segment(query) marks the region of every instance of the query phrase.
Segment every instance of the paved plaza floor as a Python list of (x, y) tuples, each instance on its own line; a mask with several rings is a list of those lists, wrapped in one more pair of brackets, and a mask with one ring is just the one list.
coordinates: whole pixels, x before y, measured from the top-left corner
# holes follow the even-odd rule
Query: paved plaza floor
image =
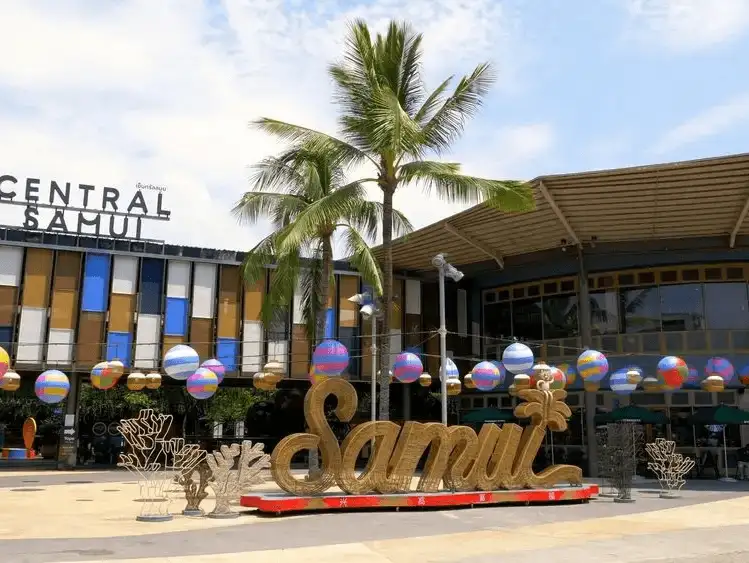
[[(655, 562), (720, 563), (749, 562), (749, 483), (689, 482), (680, 499), (660, 499), (653, 483), (639, 482), (633, 491), (636, 503), (616, 505), (609, 497), (578, 505), (483, 507), (474, 509), (385, 512), (323, 513), (278, 517), (261, 516), (247, 511), (235, 520), (177, 517), (165, 523), (136, 523), (138, 488), (127, 473), (117, 471), (95, 472), (0, 472), (0, 562), (29, 563), (116, 561), (134, 563), (314, 562), (319, 563), (484, 562), (509, 561), (527, 563), (558, 561), (594, 562)], [(171, 511), (178, 512), (182, 501), (174, 501)], [(203, 504), (209, 511), (213, 501), (209, 498)], [(259, 489), (274, 490), (273, 484)]]

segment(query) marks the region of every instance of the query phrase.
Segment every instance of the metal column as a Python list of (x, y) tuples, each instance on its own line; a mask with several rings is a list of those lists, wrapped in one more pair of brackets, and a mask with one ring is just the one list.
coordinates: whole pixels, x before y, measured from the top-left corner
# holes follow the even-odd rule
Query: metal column
[[(584, 255), (582, 247), (578, 247), (578, 281), (579, 289), (578, 293), (581, 341), (584, 348), (592, 347), (591, 311), (587, 271), (585, 266)], [(598, 476), (597, 442), (595, 421), (596, 403), (596, 393), (584, 391), (585, 421), (589, 475), (594, 478)]]

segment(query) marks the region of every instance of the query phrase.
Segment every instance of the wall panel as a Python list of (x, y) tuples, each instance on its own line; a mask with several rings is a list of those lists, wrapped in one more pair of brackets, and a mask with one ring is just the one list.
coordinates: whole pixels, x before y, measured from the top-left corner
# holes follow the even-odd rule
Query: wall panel
[(135, 334), (134, 367), (142, 369), (157, 369), (160, 365), (160, 353), (161, 317), (158, 315), (149, 315), (139, 314)]
[(361, 343), (359, 327), (360, 316), (358, 304), (350, 302), (348, 298), (359, 293), (360, 277), (340, 274), (339, 278), (338, 305), (338, 340), (348, 348), (351, 359), (347, 371), (350, 378), (356, 379), (360, 378)]
[(14, 348), (15, 332), (15, 322), (19, 298), (19, 287), (21, 283), (24, 255), (24, 249), (20, 247), (8, 246), (0, 246), (0, 345), (8, 352), (12, 359), (15, 354)]
[(191, 278), (191, 263), (184, 261), (170, 260), (167, 265), (167, 282), (164, 321), (164, 351), (179, 343), (183, 343), (187, 341), (190, 286)]
[(47, 363), (51, 365), (66, 365), (73, 362), (73, 349), (79, 306), (79, 289), (83, 254), (79, 252), (58, 251), (56, 256), (52, 286), (52, 294), (49, 321), (49, 329), (47, 351)]
[(107, 255), (89, 253), (86, 255), (82, 288), (81, 307), (81, 311), (105, 313), (107, 310), (110, 282), (111, 257)]
[(16, 356), (16, 363), (38, 365), (42, 364), (44, 360), (45, 338), (53, 264), (54, 252), (48, 249), (30, 248), (27, 251), (23, 281), (22, 303), (18, 331), (18, 342)]
[(106, 361), (119, 360), (127, 367), (131, 366), (134, 321), (138, 286), (139, 262), (138, 258), (132, 256), (116, 255), (113, 259), (111, 293), (109, 304), (109, 309), (105, 356)]
[(18, 288), (11, 286), (0, 286), (0, 326), (13, 326), (17, 306)]
[(47, 309), (25, 306), (21, 310), (18, 334), (18, 343), (16, 357), (16, 364), (32, 364), (37, 365), (42, 364), (45, 337), (45, 333), (47, 325)]
[(222, 265), (220, 276), (219, 301), (217, 328), (217, 336), (221, 338), (238, 339), (239, 335), (239, 326), (241, 291), (240, 272), (238, 266), (234, 266)]
[(164, 294), (166, 261), (154, 258), (143, 258), (140, 270), (140, 281), (137, 302), (137, 324), (135, 330), (135, 343), (134, 366), (143, 369), (155, 369), (160, 365), (161, 353), (162, 314), (164, 309)]
[[(418, 354), (423, 354), (424, 349), (423, 342), (426, 335), (422, 333), (421, 312), (421, 282), (418, 280), (405, 280), (405, 302), (404, 306), (405, 310), (404, 321), (404, 341), (406, 350)], [(425, 358), (422, 355), (422, 362), (426, 368)]]
[(141, 314), (162, 316), (163, 311), (164, 279), (165, 261), (161, 259), (149, 258), (142, 259), (139, 295), (139, 305), (138, 312)]
[(29, 248), (27, 252), (27, 257), (25, 265), (22, 302), (22, 307), (45, 308), (49, 306), (49, 299), (53, 262), (53, 251), (47, 249), (33, 248)]
[(217, 265), (210, 263), (196, 263), (194, 273), (192, 308), (192, 318), (213, 319), (215, 312)]
[(303, 293), (301, 284), (298, 284), (293, 297), (291, 340), (291, 363), (289, 373), (290, 377), (295, 378), (302, 378), (307, 377), (309, 371), (310, 353), (310, 346), (304, 321), (303, 302)]
[(78, 335), (75, 356), (75, 362), (78, 367), (89, 368), (101, 361), (104, 357), (104, 347), (103, 343), (105, 326), (105, 314), (101, 312), (82, 311), (79, 318)]
[[(279, 309), (266, 331), (267, 347), (267, 357), (268, 361), (276, 361), (280, 363), (284, 366), (285, 372), (288, 376), (288, 365), (289, 343), (290, 337), (289, 322), (290, 312), (288, 308), (286, 309)], [(269, 288), (273, 283), (274, 271), (270, 270), (268, 278)], [(293, 302), (288, 304), (293, 308)]]
[(404, 312), (404, 297), (405, 285), (403, 279), (393, 279), (393, 301), (392, 316), (390, 334), (390, 356), (389, 365), (386, 369), (391, 369), (397, 355), (403, 351), (403, 332), (402, 332)]
[(0, 246), (0, 286), (19, 287), (21, 280), (24, 255), (24, 248), (13, 246)]
[(228, 376), (230, 372), (236, 372), (239, 365), (240, 347), (238, 339), (218, 337), (216, 344), (216, 357), (225, 366)]
[(214, 355), (213, 348), (214, 335), (213, 320), (204, 318), (194, 318), (191, 320), (190, 335), (190, 344), (200, 356), (201, 361), (210, 358)]
[(266, 285), (264, 279), (250, 285), (245, 285), (243, 302), (244, 317), (242, 329), (242, 372), (247, 375), (251, 375), (259, 371), (265, 363), (264, 329), (261, 320), (261, 308)]

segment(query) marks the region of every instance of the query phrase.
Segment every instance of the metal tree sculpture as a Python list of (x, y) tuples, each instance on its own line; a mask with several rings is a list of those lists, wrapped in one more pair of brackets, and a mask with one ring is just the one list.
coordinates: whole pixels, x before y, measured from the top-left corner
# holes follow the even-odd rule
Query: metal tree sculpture
[(608, 442), (608, 426), (598, 427), (596, 433), (598, 460), (598, 472), (602, 482), (603, 493), (602, 491), (599, 496), (606, 497), (614, 497), (616, 494), (612, 481), (613, 467), (613, 457)]
[(674, 441), (657, 438), (655, 442), (646, 444), (646, 450), (652, 460), (648, 464), (648, 468), (655, 473), (661, 487), (660, 497), (665, 498), (677, 498), (678, 492), (686, 482), (684, 478), (695, 466), (695, 460), (675, 452), (676, 446)]
[[(261, 483), (265, 480), (261, 474), (262, 470), (270, 467), (270, 456), (264, 452), (264, 444), (260, 443), (253, 445), (251, 441), (246, 440), (239, 444), (235, 443), (230, 446), (222, 445), (219, 451), (215, 451), (206, 456), (206, 461), (212, 472), (212, 478), (207, 482), (214, 492), (216, 499), (215, 509), (207, 516), (215, 518), (228, 518), (237, 517), (238, 513), (232, 510), (231, 503), (238, 501), (239, 497), (253, 485)], [(239, 459), (237, 469), (233, 469), (237, 455)]]
[(200, 516), (204, 513), (200, 508), (200, 503), (208, 496), (206, 490), (211, 472), (205, 461), (206, 452), (196, 444), (185, 444), (183, 438), (175, 438), (171, 440), (174, 454), (173, 462), (176, 480), (184, 492), (187, 504), (182, 514), (189, 516)]
[(634, 502), (631, 496), (632, 483), (635, 472), (636, 434), (631, 423), (608, 424), (607, 431), (607, 455), (611, 464), (610, 481), (615, 490), (614, 502)]
[(173, 419), (171, 415), (156, 414), (152, 409), (142, 409), (136, 418), (121, 420), (117, 428), (129, 447), (127, 452), (120, 455), (118, 466), (124, 467), (134, 475), (138, 481), (142, 507), (137, 519), (141, 521), (164, 521), (173, 518), (169, 513), (169, 496), (166, 491), (166, 486), (171, 480), (168, 472), (167, 455), (173, 452), (171, 441), (165, 439), (171, 427)]

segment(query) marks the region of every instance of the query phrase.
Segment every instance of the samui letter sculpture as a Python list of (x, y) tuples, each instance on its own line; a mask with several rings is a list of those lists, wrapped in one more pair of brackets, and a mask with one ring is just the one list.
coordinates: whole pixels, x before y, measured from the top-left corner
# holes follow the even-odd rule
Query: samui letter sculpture
[[(239, 500), (241, 494), (248, 491), (251, 486), (264, 482), (262, 471), (270, 466), (270, 456), (264, 452), (264, 444), (258, 443), (253, 445), (251, 441), (246, 440), (239, 444), (235, 443), (230, 446), (222, 445), (219, 450), (206, 455), (206, 461), (213, 475), (208, 483), (214, 492), (216, 500), (215, 509), (206, 516), (214, 518), (230, 518), (237, 517), (238, 513), (232, 510), (231, 505)], [(237, 468), (233, 469), (238, 455), (239, 457)]]
[[(427, 460), (416, 487), (419, 492), (437, 492), (441, 485), (452, 491), (490, 491), (502, 489), (529, 489), (546, 488), (558, 484), (582, 485), (582, 469), (569, 465), (554, 465), (536, 474), (531, 466), (544, 440), (546, 429), (564, 431), (571, 413), (564, 401), (566, 390), (549, 388), (553, 378), (550, 371), (539, 375), (536, 388), (520, 390), (516, 393), (524, 402), (516, 407), (515, 415), (520, 418), (530, 418), (530, 424), (524, 428), (514, 424), (504, 424), (501, 429), (496, 424), (484, 424), (478, 434), (470, 427), (408, 421), (401, 427), (392, 421), (373, 421), (358, 425), (351, 431), (340, 446), (326, 419), (324, 405), (326, 398), (332, 394), (337, 400), (335, 415), (343, 422), (349, 422), (357, 410), (357, 395), (353, 385), (344, 379), (332, 378), (315, 384), (306, 395), (304, 407), (307, 424), (311, 432), (291, 435), (280, 441), (271, 455), (271, 473), (276, 483), (286, 492), (299, 496), (320, 495), (335, 485), (349, 495), (374, 493), (389, 494), (411, 492), (419, 460), (428, 448)], [(295, 478), (291, 470), (291, 460), (297, 453), (320, 448), (322, 460), (319, 475), (303, 480)], [(377, 447), (363, 472), (356, 474), (356, 462), (363, 447), (374, 439)]]
[(652, 461), (648, 462), (648, 468), (655, 473), (661, 487), (660, 497), (665, 498), (678, 498), (678, 492), (686, 482), (684, 478), (695, 466), (694, 460), (676, 452), (676, 442), (658, 438), (652, 443), (646, 444), (645, 448)]

